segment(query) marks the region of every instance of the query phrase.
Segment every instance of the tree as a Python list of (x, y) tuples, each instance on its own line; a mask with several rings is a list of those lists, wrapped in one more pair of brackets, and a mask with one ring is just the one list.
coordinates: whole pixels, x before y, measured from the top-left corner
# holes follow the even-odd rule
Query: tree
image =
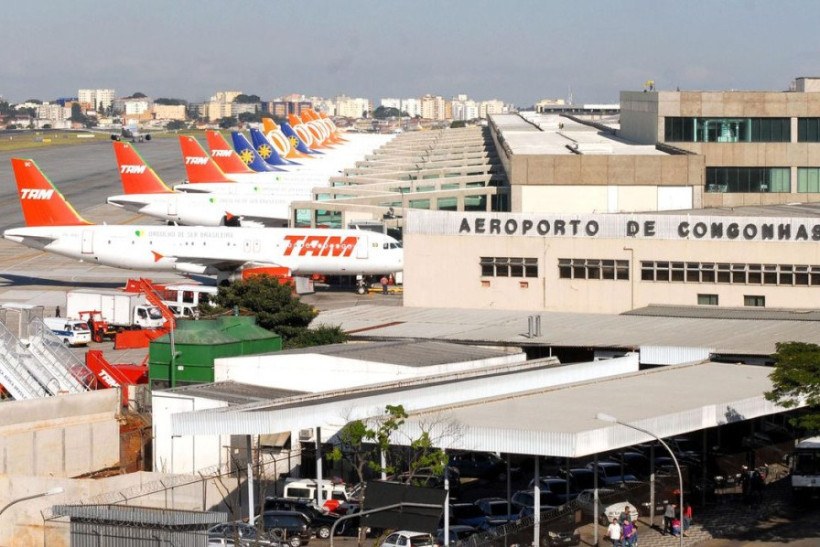
[(254, 122), (261, 122), (261, 116), (257, 113), (247, 112), (243, 112), (238, 115), (238, 120), (243, 123)]
[(451, 122), (450, 128), (462, 128), (466, 127), (466, 122), (462, 120), (455, 120)]
[(73, 122), (85, 124), (87, 121), (87, 117), (83, 114), (81, 106), (77, 102), (71, 104), (71, 113), (70, 120)]
[(774, 389), (765, 394), (767, 400), (778, 403), (786, 408), (796, 408), (802, 401), (810, 408), (807, 413), (792, 419), (792, 424), (809, 431), (820, 430), (820, 346), (815, 344), (799, 342), (785, 342), (776, 344), (775, 363), (774, 371), (770, 375)]
[(142, 98), (147, 98), (147, 95), (141, 92), (134, 92), (130, 97), (126, 97), (129, 98), (133, 99)]
[(373, 117), (377, 119), (384, 119), (392, 117), (399, 117), (401, 113), (398, 108), (390, 107), (380, 106), (375, 109), (373, 113)]
[(183, 99), (167, 98), (157, 98), (154, 102), (155, 104), (166, 105), (171, 105), (175, 106), (179, 105), (183, 105), (187, 106), (187, 101)]
[[(408, 469), (407, 480), (410, 485), (416, 472), (422, 469), (430, 469), (433, 474), (442, 475), (445, 471), (448, 459), (446, 453), (435, 445), (433, 433), (439, 434), (438, 440), (442, 440), (446, 437), (460, 435), (460, 428), (452, 422), (446, 422), (438, 417), (433, 421), (420, 423), (422, 432), (417, 439), (409, 439), (408, 452), (390, 451), (391, 440), (398, 432), (409, 416), (402, 405), (386, 405), (383, 415), (370, 419), (349, 421), (337, 434), (338, 443), (327, 457), (331, 461), (338, 462), (346, 459), (355, 470), (359, 483), (364, 483), (367, 477), (367, 471), (392, 475), (396, 474), (403, 469)], [(366, 490), (363, 490), (359, 500), (364, 508)], [(360, 528), (358, 542), (360, 546), (363, 541), (363, 534)], [(382, 453), (385, 457), (385, 465), (380, 464)]]
[(178, 130), (185, 129), (186, 125), (184, 121), (178, 120), (170, 120), (166, 125), (166, 129), (169, 130)]
[(219, 129), (230, 129), (237, 126), (237, 119), (231, 116), (227, 116), (219, 119), (218, 123)]
[(282, 336), (285, 348), (346, 342), (347, 337), (339, 328), (326, 326), (309, 331), (308, 326), (318, 313), (312, 306), (304, 303), (292, 293), (292, 286), (280, 284), (279, 279), (266, 275), (257, 275), (245, 280), (234, 282), (228, 286), (220, 287), (216, 296), (213, 300), (214, 307), (201, 307), (202, 314), (227, 313), (236, 307), (253, 312), (256, 316), (258, 325)]
[(261, 100), (259, 96), (255, 95), (240, 94), (235, 97), (233, 102), (245, 104), (250, 103), (259, 103)]

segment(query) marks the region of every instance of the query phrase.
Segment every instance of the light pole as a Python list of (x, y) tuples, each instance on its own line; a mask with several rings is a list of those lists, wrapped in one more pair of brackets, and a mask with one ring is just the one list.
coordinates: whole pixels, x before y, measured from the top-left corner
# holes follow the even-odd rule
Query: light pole
[(51, 489), (45, 492), (40, 493), (28, 496), (25, 496), (12, 501), (0, 509), (0, 515), (2, 515), (7, 509), (16, 504), (25, 501), (42, 497), (50, 496), (62, 493), (64, 491), (63, 487), (59, 486)]
[(679, 542), (681, 547), (684, 545), (684, 531), (683, 526), (684, 496), (682, 475), (680, 467), (676, 457), (674, 453), (665, 441), (655, 434), (647, 430), (631, 424), (620, 421), (615, 417), (611, 415), (603, 413), (596, 413), (596, 419), (616, 424), (642, 432), (654, 438), (663, 445), (665, 449), (669, 452), (675, 466), (679, 480), (679, 500), (680, 526)]

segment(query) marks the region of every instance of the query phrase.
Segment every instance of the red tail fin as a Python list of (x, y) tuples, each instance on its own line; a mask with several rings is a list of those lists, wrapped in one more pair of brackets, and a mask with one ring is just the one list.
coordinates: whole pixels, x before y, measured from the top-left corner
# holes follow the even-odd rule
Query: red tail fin
[(209, 130), (206, 133), (206, 137), (211, 153), (212, 158), (224, 173), (253, 173), (254, 171), (247, 165), (242, 160), (225, 139), (219, 131)]
[(182, 152), (183, 160), (189, 183), (228, 182), (232, 182), (209, 156), (194, 137), (186, 136), (179, 136), (179, 140)]
[(172, 191), (147, 164), (133, 147), (127, 143), (114, 141), (113, 144), (124, 192), (130, 194), (171, 193)]
[(27, 226), (59, 226), (88, 225), (92, 223), (82, 218), (72, 206), (66, 201), (64, 197), (44, 175), (33, 160), (28, 159), (12, 158), (11, 161), (17, 185), (24, 218)]

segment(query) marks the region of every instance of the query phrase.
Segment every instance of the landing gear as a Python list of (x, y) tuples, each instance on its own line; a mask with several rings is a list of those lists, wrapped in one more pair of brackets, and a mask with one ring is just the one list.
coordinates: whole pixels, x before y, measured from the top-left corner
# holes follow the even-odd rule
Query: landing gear
[(357, 287), (356, 290), (357, 294), (362, 295), (366, 294), (368, 290), (369, 279), (365, 276), (357, 275), (356, 280)]

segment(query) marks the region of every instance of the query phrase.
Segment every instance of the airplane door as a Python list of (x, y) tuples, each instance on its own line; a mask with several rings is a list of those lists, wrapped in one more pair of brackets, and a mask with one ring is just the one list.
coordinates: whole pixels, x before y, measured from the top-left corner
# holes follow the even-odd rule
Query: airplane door
[(369, 238), (365, 235), (358, 237), (358, 243), (356, 251), (356, 257), (359, 259), (367, 259), (369, 251)]
[(81, 252), (84, 254), (93, 254), (93, 230), (82, 230)]

